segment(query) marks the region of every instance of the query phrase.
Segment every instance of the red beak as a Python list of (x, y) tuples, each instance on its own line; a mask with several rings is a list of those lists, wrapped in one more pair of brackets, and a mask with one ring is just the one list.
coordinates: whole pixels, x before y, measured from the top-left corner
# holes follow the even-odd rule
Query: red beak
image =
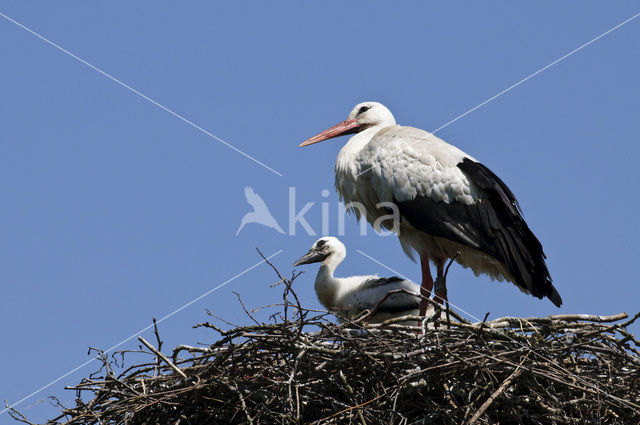
[(353, 119), (349, 120), (346, 120), (310, 138), (298, 146), (302, 147), (310, 145), (329, 139), (348, 134), (355, 133), (360, 126), (361, 125), (357, 123), (357, 119)]

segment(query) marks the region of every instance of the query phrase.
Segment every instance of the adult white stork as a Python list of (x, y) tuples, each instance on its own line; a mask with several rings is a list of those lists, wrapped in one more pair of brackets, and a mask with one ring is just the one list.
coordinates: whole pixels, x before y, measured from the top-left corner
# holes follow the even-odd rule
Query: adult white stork
[[(378, 208), (383, 203), (394, 203), (400, 216), (400, 225), (393, 227), (387, 221), (382, 225), (397, 232), (404, 252), (413, 259), (413, 249), (420, 255), (422, 276), (422, 294), (429, 298), (433, 285), (429, 262), (433, 262), (437, 268), (436, 289), (436, 300), (440, 302), (447, 296), (444, 287), (444, 265), (447, 260), (453, 258), (462, 266), (471, 268), (476, 275), (487, 274), (493, 279), (510, 281), (524, 292), (540, 298), (547, 297), (558, 307), (562, 304), (562, 299), (554, 287), (545, 262), (546, 257), (541, 245), (524, 220), (517, 199), (503, 181), (485, 166), (459, 149), (446, 143), (432, 134), (420, 129), (397, 125), (392, 113), (382, 104), (375, 102), (365, 102), (356, 105), (346, 120), (303, 142), (301, 147), (346, 134), (357, 133), (340, 149), (335, 166), (335, 185), (342, 201), (360, 218), (363, 214), (372, 225), (389, 214), (389, 208)], [(427, 302), (423, 301), (420, 309), (421, 315), (425, 314)]]
[[(321, 304), (327, 309), (336, 311), (340, 322), (345, 318), (350, 319), (358, 316), (366, 310), (371, 310), (381, 301), (374, 313), (367, 321), (373, 323), (381, 322), (392, 317), (399, 317), (407, 315), (417, 315), (419, 311), (420, 301), (418, 286), (413, 282), (397, 277), (381, 278), (376, 275), (354, 276), (339, 278), (334, 276), (335, 269), (342, 263), (346, 256), (346, 248), (336, 237), (322, 237), (316, 241), (306, 255), (297, 260), (294, 266), (319, 262), (323, 263), (318, 271), (315, 282), (315, 290)], [(392, 294), (384, 299), (388, 292), (400, 289), (413, 293), (400, 292)]]

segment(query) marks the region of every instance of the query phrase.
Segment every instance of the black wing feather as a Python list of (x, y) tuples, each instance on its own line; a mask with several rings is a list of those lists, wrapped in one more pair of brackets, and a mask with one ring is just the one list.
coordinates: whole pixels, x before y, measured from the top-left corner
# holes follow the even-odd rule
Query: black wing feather
[[(378, 306), (377, 313), (385, 313), (394, 314), (419, 309), (421, 299), (418, 294), (398, 293), (390, 296), (382, 303)], [(372, 288), (381, 287), (391, 285), (389, 290), (397, 289), (397, 283), (406, 280), (397, 276), (390, 277), (376, 277), (362, 283), (361, 287)], [(359, 301), (359, 306), (363, 309), (371, 309), (376, 305), (379, 300), (371, 303)]]
[(371, 279), (367, 280), (362, 283), (362, 287), (367, 287), (369, 288), (382, 286), (399, 282), (403, 281), (404, 279), (397, 276), (393, 276), (391, 277), (372, 277)]
[(456, 166), (482, 190), (477, 203), (470, 205), (455, 203), (436, 202), (427, 197), (418, 197), (410, 201), (396, 202), (401, 213), (414, 227), (432, 235), (445, 238), (479, 250), (495, 258), (506, 266), (514, 278), (517, 285), (528, 290), (531, 294), (539, 298), (548, 297), (558, 308), (562, 303), (562, 299), (554, 287), (545, 262), (546, 257), (540, 243), (524, 220), (518, 202), (513, 194), (503, 181), (484, 165), (467, 158)]
[[(420, 307), (420, 297), (417, 295), (399, 294), (395, 294), (391, 296), (380, 305), (376, 311), (376, 313), (380, 313), (395, 314), (407, 312), (413, 310), (418, 310)], [(361, 304), (362, 307), (371, 310), (376, 304), (365, 305)]]

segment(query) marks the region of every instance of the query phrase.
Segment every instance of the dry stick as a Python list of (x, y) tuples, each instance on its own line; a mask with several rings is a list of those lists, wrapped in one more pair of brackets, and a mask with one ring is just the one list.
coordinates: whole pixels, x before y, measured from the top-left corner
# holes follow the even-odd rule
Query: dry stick
[(161, 359), (179, 375), (184, 379), (187, 379), (187, 377), (182, 370), (181, 370), (173, 363), (166, 356), (160, 352), (148, 342), (141, 336), (138, 336), (138, 340), (142, 343)]
[[(185, 393), (191, 391), (190, 387), (182, 388), (177, 390), (167, 391), (163, 393), (157, 393), (153, 395), (158, 396), (163, 396), (154, 400), (148, 403), (138, 406), (134, 409), (136, 413), (148, 408), (156, 404), (167, 404), (175, 406), (177, 403), (171, 403), (167, 401), (169, 398), (173, 397), (178, 394)], [(103, 423), (102, 421), (97, 423)]]
[(244, 412), (249, 424), (253, 425), (253, 421), (250, 415), (246, 404), (243, 396), (238, 387), (230, 384), (224, 384), (237, 395), (240, 401), (243, 412)]
[(287, 291), (284, 291), (283, 294), (285, 314), (286, 315), (287, 304), (288, 302), (286, 298), (287, 294), (290, 293), (293, 295), (297, 305), (299, 317), (300, 317), (301, 325), (299, 329), (300, 334), (302, 330), (302, 323), (303, 319), (302, 315), (303, 309), (299, 299), (292, 287), (291, 284), (295, 278), (300, 274), (294, 275), (290, 281), (283, 277), (277, 269), (262, 253), (259, 248), (255, 248), (259, 254), (263, 259), (275, 272), (282, 282), (284, 282), (287, 288)]
[(253, 316), (247, 309), (242, 300), (240, 294), (234, 291), (233, 292), (236, 296), (238, 299), (239, 303), (240, 303), (242, 308), (247, 315), (255, 324), (259, 326), (261, 325)]
[[(341, 380), (345, 386), (348, 392), (354, 401), (355, 401), (355, 395), (353, 390), (351, 386), (349, 385), (343, 372), (340, 369), (339, 374)], [(367, 425), (362, 412), (362, 409), (358, 409), (358, 416), (362, 425)]]
[[(285, 279), (276, 267), (271, 263), (267, 259), (257, 246), (256, 248), (257, 251), (262, 258), (274, 271), (277, 275), (280, 280), (277, 284), (284, 282), (289, 290), (289, 285), (287, 285), (286, 277)], [(284, 311), (284, 321), (286, 322), (288, 319), (288, 307), (287, 294), (287, 290), (283, 291)]]
[(199, 353), (209, 353), (213, 350), (208, 347), (196, 347), (182, 344), (175, 347), (173, 351), (172, 358), (173, 363), (178, 362), (178, 354), (182, 351), (188, 351), (191, 355), (196, 356), (192, 353), (196, 352)]
[[(318, 420), (312, 423), (315, 424), (319, 424), (327, 420), (340, 415), (349, 411), (359, 408), (376, 401), (381, 398), (387, 394), (387, 392), (383, 392), (383, 393), (376, 397), (368, 401), (362, 403), (355, 406), (351, 406), (335, 413), (331, 415)], [(397, 384), (395, 388), (399, 387)]]
[(445, 270), (445, 272), (443, 278), (444, 294), (446, 302), (446, 307), (447, 323), (449, 328), (451, 327), (450, 316), (450, 310), (448, 297), (448, 293), (446, 283), (447, 278), (449, 270), (453, 262), (460, 254), (459, 250), (455, 256), (451, 258)]
[[(543, 320), (547, 319), (548, 320), (579, 321), (602, 322), (600, 323), (608, 322), (612, 322), (627, 318), (628, 314), (625, 312), (617, 314), (606, 316), (599, 315), (581, 314), (568, 314), (552, 315), (541, 318), (529, 318), (523, 319), (528, 321)], [(636, 318), (639, 316), (637, 314)]]
[(298, 385), (295, 386), (296, 396), (296, 418), (299, 422), (300, 418), (300, 404), (299, 389)]
[(522, 372), (521, 366), (527, 358), (529, 354), (528, 353), (520, 364), (514, 371), (501, 385), (480, 407), (467, 423), (466, 425), (474, 425), (477, 421), (486, 410), (494, 401)]
[[(99, 358), (98, 357), (102, 360), (103, 364), (100, 370), (105, 369), (107, 376), (115, 376), (111, 367), (107, 356), (104, 352), (103, 350), (95, 348), (90, 346), (89, 349), (88, 354), (90, 354), (93, 350), (97, 353), (96, 357)], [(98, 373), (99, 372), (95, 372), (95, 373), (90, 375), (90, 378), (93, 378), (94, 375)]]
[[(500, 323), (518, 323), (523, 321), (527, 322), (547, 324), (556, 321), (583, 321), (601, 323), (613, 322), (629, 317), (625, 312), (614, 315), (604, 316), (599, 315), (577, 314), (570, 314), (552, 315), (544, 317), (527, 317), (529, 318), (512, 317), (506, 316), (487, 322), (487, 325), (490, 325)], [(625, 324), (630, 322), (625, 322), (614, 326), (626, 327)]]
[(31, 425), (37, 425), (27, 420), (25, 416), (16, 410), (11, 406), (10, 407), (5, 399), (5, 406), (8, 410), (9, 415), (16, 421)]
[[(154, 332), (157, 342), (157, 347), (158, 351), (161, 351), (163, 342), (160, 338), (158, 329), (157, 324), (156, 317), (152, 318), (152, 319), (154, 327)], [(153, 374), (159, 373), (159, 369), (161, 362), (161, 360), (158, 356), (157, 360), (157, 364), (156, 373)]]
[[(640, 318), (640, 312), (638, 312), (634, 317), (627, 321), (621, 324), (617, 325), (623, 328), (625, 328), (632, 324), (639, 318)], [(625, 315), (627, 314), (625, 313), (621, 313)]]
[[(630, 333), (625, 330), (619, 329), (618, 327), (617, 332), (618, 332), (625, 337), (624, 339), (619, 342), (626, 343), (626, 341), (632, 341), (635, 345), (636, 347), (640, 347), (640, 341), (634, 338), (634, 336)], [(631, 347), (627, 347), (630, 349), (634, 352), (640, 356), (640, 352), (639, 352)]]
[(158, 350), (161, 350), (163, 342), (162, 341), (159, 335), (156, 318), (152, 318), (152, 319), (154, 327), (154, 333), (156, 337), (158, 344)]
[[(467, 324), (471, 324), (471, 322), (455, 312), (456, 311), (450, 310), (450, 314), (457, 320), (462, 323)], [(425, 300), (436, 307), (437, 308), (441, 308), (442, 306), (434, 300), (433, 299), (422, 296), (422, 299)]]

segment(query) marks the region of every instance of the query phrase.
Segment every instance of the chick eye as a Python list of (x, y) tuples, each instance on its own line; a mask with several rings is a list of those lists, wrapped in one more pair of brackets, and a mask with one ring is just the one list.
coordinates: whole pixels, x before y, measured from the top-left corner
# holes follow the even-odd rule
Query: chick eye
[(370, 106), (362, 106), (358, 111), (357, 115), (359, 115), (365, 112), (371, 108)]
[(316, 248), (321, 248), (325, 245), (326, 241), (324, 240), (319, 240), (316, 245)]

